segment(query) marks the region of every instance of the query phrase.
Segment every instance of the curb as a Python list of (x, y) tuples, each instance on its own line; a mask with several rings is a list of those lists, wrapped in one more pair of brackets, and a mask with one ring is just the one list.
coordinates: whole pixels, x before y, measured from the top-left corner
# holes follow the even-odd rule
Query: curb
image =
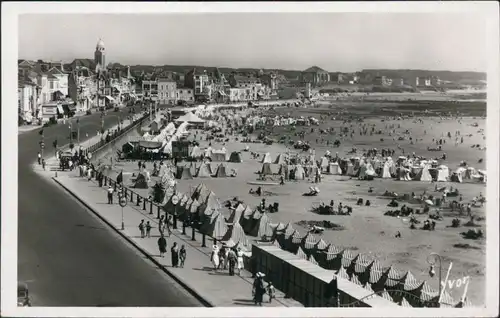
[(130, 244), (140, 251), (140, 252), (156, 265), (185, 289), (206, 307), (216, 307), (213, 303), (205, 298), (200, 294), (193, 288), (183, 281), (161, 264), (153, 257), (121, 231), (114, 226), (104, 217), (90, 206), (73, 192), (61, 183), (54, 177), (51, 178), (67, 192), (80, 202), (83, 205), (111, 228), (122, 237)]

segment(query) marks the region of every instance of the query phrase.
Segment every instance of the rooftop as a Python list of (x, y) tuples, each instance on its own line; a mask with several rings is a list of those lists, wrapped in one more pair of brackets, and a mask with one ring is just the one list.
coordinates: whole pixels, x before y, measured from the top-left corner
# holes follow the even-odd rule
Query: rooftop
[(328, 73), (328, 72), (321, 68), (317, 66), (313, 66), (309, 68), (304, 71), (304, 73)]

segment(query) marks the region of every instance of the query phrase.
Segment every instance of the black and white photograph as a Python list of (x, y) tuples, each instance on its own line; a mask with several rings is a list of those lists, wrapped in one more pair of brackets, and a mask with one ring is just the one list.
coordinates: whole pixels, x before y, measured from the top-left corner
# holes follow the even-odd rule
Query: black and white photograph
[(2, 315), (17, 317), (277, 317), (290, 316), (313, 317), (493, 317), (498, 316), (499, 156), (499, 18), (497, 2), (332, 2), (248, 3), (34, 2), (2, 4)]

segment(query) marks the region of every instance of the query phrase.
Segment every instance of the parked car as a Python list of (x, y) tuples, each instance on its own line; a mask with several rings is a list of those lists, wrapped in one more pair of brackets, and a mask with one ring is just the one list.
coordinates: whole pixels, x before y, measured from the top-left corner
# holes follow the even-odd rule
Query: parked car
[(18, 291), (17, 302), (19, 307), (27, 307), (31, 306), (31, 302), (30, 300), (28, 288), (27, 284), (23, 283), (18, 283)]

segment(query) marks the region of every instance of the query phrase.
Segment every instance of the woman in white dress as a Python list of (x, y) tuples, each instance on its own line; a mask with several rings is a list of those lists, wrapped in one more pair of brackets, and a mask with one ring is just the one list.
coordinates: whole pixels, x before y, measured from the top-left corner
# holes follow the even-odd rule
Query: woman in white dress
[(237, 254), (237, 263), (238, 275), (241, 275), (241, 271), (242, 271), (244, 267), (243, 258), (243, 252), (240, 247), (239, 249), (238, 247)]
[(219, 249), (217, 245), (214, 245), (212, 250), (211, 257), (211, 261), (214, 267), (214, 271), (215, 269), (216, 271), (219, 266)]

